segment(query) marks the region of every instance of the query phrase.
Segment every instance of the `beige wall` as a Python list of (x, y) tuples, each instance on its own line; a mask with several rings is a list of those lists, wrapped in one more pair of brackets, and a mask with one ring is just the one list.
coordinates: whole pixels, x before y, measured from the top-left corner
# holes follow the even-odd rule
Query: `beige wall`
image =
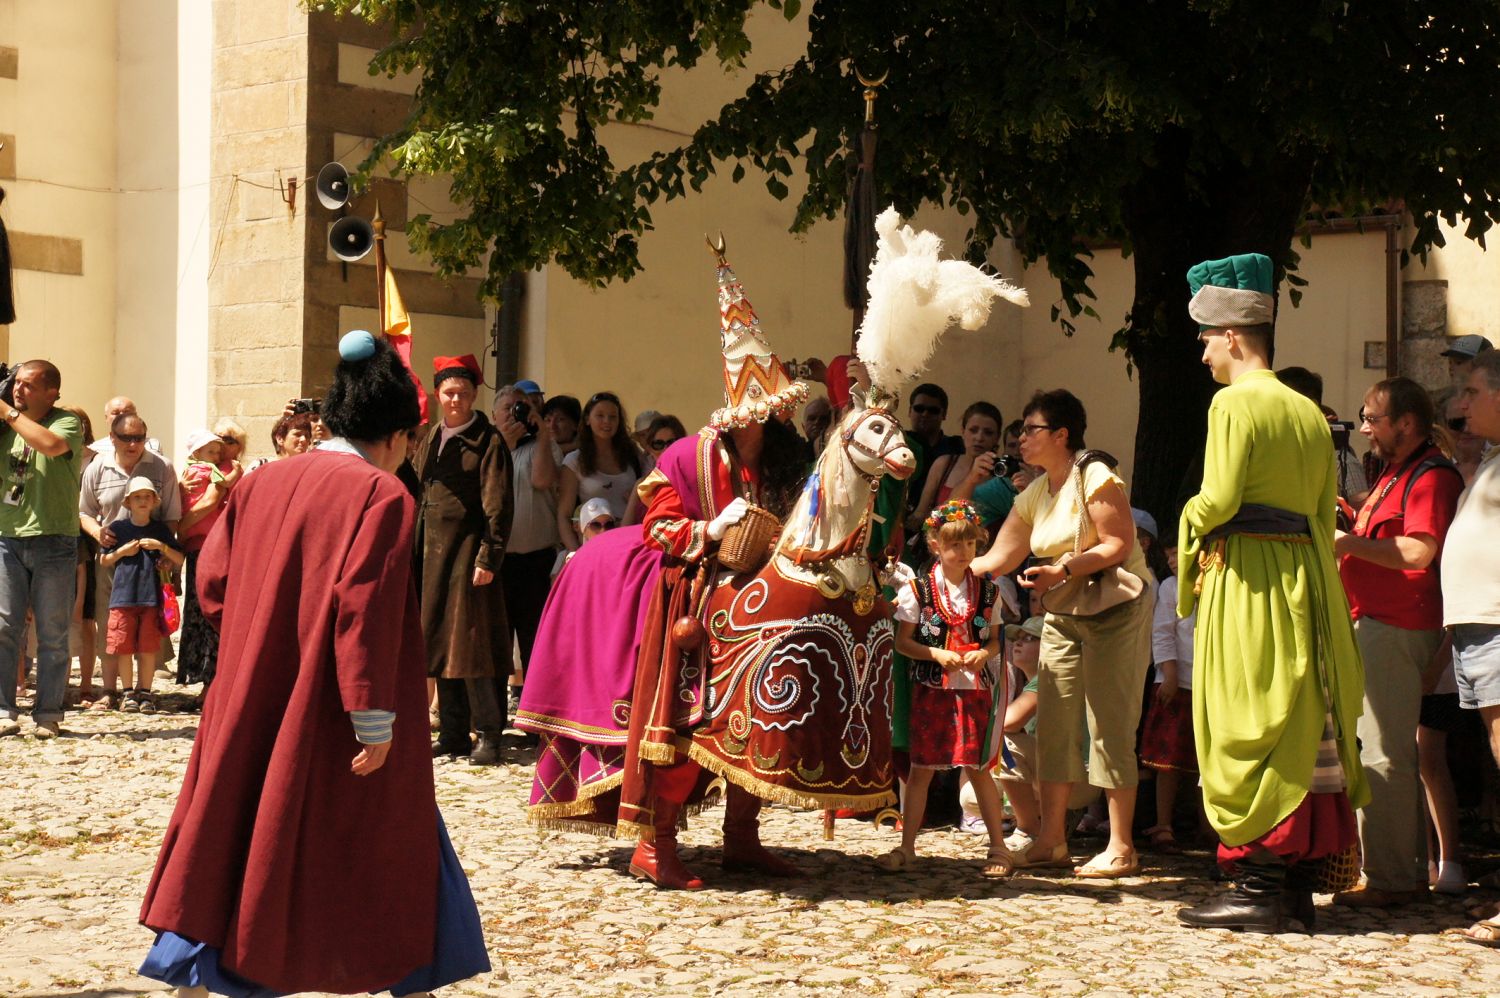
[[(87, 18), (72, 6), (39, 0), (0, 0), (0, 44), (19, 50), (18, 80), (0, 80), (0, 131), (14, 134), (18, 179), (7, 179), (6, 224), (13, 231), (82, 241), (82, 275), (19, 269), (15, 274), (18, 320), (11, 329), (9, 360), (45, 355), (63, 370), (65, 400), (83, 407), (101, 423), (104, 401), (117, 393), (131, 396), (170, 452), (187, 428), (204, 422), (207, 375), (203, 355), (208, 244), (206, 91), (210, 32), (209, 5), (191, 0), (136, 0), (91, 4)], [(184, 332), (191, 342), (181, 351)]]
[[(520, 372), (541, 382), (548, 392), (587, 396), (599, 390), (616, 390), (631, 413), (647, 407), (675, 413), (690, 427), (702, 424), (722, 399), (713, 262), (702, 237), (724, 230), (730, 258), (774, 347), (784, 359), (833, 356), (848, 351), (850, 316), (842, 301), (842, 221), (820, 223), (802, 237), (787, 233), (799, 188), (781, 203), (767, 193), (753, 170), (738, 186), (728, 181), (728, 166), (699, 193), (651, 209), (655, 228), (641, 239), (642, 274), (598, 292), (581, 286), (556, 266), (529, 276)], [(1028, 288), (1034, 305), (1025, 311), (1000, 302), (985, 329), (949, 332), (925, 379), (944, 385), (951, 399), (949, 430), (956, 433), (959, 414), (971, 402), (983, 399), (999, 405), (1007, 421), (1016, 416), (1034, 390), (1066, 386), (1080, 395), (1091, 413), (1090, 443), (1114, 452), (1131, 469), (1139, 396), (1123, 355), (1107, 348), (1128, 310), (1133, 290), (1132, 262), (1107, 249), (1092, 261), (1098, 320), (1079, 316), (1072, 338), (1050, 319), (1050, 306), (1059, 299), (1057, 284), (1040, 264), (1021, 273), (1013, 247), (1001, 242), (991, 252), (990, 263)], [(1327, 402), (1344, 416), (1357, 411), (1364, 388), (1385, 375), (1362, 369), (1364, 340), (1383, 340), (1385, 327), (1384, 236), (1379, 233), (1318, 236), (1302, 254), (1302, 273), (1310, 282), (1300, 308), (1283, 307), (1278, 342), (1277, 366), (1304, 365), (1325, 374)], [(714, 65), (665, 75), (665, 105), (651, 127), (610, 126), (602, 133), (617, 160), (633, 160), (674, 144), (741, 91), (750, 72), (786, 62), (800, 43), (802, 24), (787, 25), (774, 13), (752, 18), (753, 62), (738, 78), (724, 77)], [(927, 208), (913, 222), (943, 235), (950, 253), (959, 254), (968, 222), (955, 213)], [(1500, 309), (1487, 284), (1476, 280), (1474, 296)], [(850, 118), (860, 115), (860, 94), (850, 89)]]
[(19, 269), (14, 274), (17, 320), (10, 329), (9, 360), (43, 357), (52, 360), (63, 372), (63, 401), (82, 406), (96, 416), (113, 387), (116, 293), (117, 227), (117, 153), (115, 129), (117, 77), (117, 6), (95, 3), (86, 17), (74, 5), (38, 0), (0, 0), (0, 45), (18, 49), (18, 79), (0, 79), (0, 131), (14, 136), (17, 179), (1, 181), (8, 191), (2, 211), (14, 245), (17, 233), (28, 233), (82, 241), (82, 275)]

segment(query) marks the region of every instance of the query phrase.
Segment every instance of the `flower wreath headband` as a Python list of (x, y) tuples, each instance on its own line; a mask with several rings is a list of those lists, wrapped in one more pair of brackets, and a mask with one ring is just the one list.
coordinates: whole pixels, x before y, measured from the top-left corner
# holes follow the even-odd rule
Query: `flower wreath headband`
[(976, 526), (982, 526), (980, 517), (973, 505), (965, 500), (950, 500), (932, 511), (925, 520), (924, 524), (927, 529), (937, 529), (946, 523), (966, 520)]

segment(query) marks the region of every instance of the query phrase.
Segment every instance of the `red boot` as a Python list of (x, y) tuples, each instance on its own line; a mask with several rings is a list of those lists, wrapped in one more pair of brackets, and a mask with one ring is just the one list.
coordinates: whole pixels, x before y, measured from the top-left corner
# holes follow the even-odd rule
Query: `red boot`
[(731, 783), (727, 788), (724, 827), (724, 843), (721, 865), (727, 871), (752, 871), (779, 878), (799, 878), (806, 875), (799, 867), (772, 854), (761, 843), (758, 830), (758, 816), (762, 806), (761, 800), (746, 790)]
[(654, 842), (639, 841), (629, 865), (629, 871), (634, 876), (651, 881), (661, 888), (695, 891), (704, 888), (704, 882), (682, 864), (677, 854), (677, 819), (682, 806), (678, 803), (669, 802), (657, 797), (654, 802), (655, 808)]

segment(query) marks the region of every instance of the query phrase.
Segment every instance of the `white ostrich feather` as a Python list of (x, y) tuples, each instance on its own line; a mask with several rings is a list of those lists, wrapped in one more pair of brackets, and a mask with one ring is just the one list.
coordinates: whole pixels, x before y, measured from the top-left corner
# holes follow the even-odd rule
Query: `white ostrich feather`
[(893, 206), (876, 218), (877, 252), (868, 277), (869, 299), (855, 351), (869, 373), (872, 384), (893, 395), (924, 371), (943, 332), (956, 321), (966, 329), (977, 329), (987, 321), (994, 298), (1000, 297), (1022, 307), (1030, 305), (1026, 291), (961, 260), (940, 260), (941, 238), (929, 231), (916, 231), (903, 223)]

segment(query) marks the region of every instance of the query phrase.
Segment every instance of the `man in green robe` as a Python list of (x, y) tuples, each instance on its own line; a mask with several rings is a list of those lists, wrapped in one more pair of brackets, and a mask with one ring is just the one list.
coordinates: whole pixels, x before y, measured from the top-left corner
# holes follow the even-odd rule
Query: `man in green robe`
[(1202, 487), (1183, 509), (1179, 547), (1179, 614), (1197, 613), (1193, 694), (1194, 725), (1206, 813), (1221, 841), (1219, 860), (1234, 871), (1236, 888), (1217, 899), (1178, 913), (1185, 925), (1281, 932), (1288, 917), (1313, 930), (1312, 890), (1320, 861), (1346, 851), (1358, 838), (1353, 813), (1369, 796), (1354, 734), (1363, 699), (1363, 668), (1333, 553), (1338, 472), (1328, 423), (1315, 404), (1281, 384), (1270, 368), (1274, 309), (1272, 263), (1262, 254), (1247, 254), (1199, 264), (1189, 271), (1190, 315), (1200, 323), (1203, 360), (1224, 387), (1211, 404)]

